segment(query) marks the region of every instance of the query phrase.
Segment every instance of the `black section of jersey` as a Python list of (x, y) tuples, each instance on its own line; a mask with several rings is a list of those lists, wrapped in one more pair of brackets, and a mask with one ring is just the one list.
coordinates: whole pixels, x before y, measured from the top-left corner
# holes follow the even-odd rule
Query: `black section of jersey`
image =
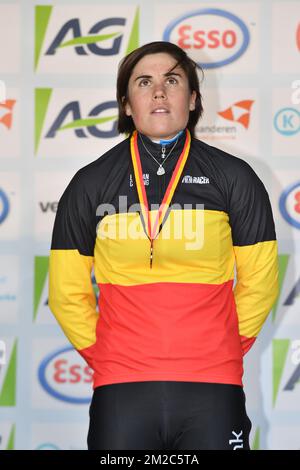
[[(231, 228), (233, 245), (242, 246), (270, 240), (277, 240), (271, 205), (267, 191), (263, 183), (251, 166), (244, 160), (192, 137), (189, 154), (170, 205), (170, 210), (179, 208), (197, 209), (202, 203), (204, 210), (223, 211), (228, 214)], [(140, 212), (138, 195), (130, 152), (130, 136), (97, 159), (80, 169), (73, 177), (59, 200), (52, 236), (51, 249), (78, 249), (82, 255), (93, 256), (97, 226), (105, 215), (121, 212)], [(160, 176), (156, 174), (158, 165), (145, 150), (139, 137), (138, 143), (143, 173), (150, 183), (145, 186), (150, 211), (152, 206), (157, 209), (161, 203), (175, 167), (184, 145), (186, 135), (184, 131), (179, 138), (176, 146), (164, 164), (166, 173)], [(144, 143), (157, 160), (161, 162), (161, 144), (153, 142), (143, 134)], [(175, 143), (166, 144), (166, 156)], [(205, 177), (205, 183), (199, 183), (199, 177)]]

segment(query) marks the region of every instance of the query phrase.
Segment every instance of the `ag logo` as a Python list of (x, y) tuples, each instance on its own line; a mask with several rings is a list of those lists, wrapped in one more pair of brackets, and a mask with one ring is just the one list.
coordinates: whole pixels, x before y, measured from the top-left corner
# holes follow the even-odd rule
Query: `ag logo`
[(105, 69), (99, 69), (99, 59), (116, 58), (113, 63), (116, 66), (121, 57), (138, 47), (139, 37), (139, 8), (130, 5), (106, 6), (80, 6), (72, 5), (72, 7), (60, 6), (38, 5), (35, 10), (35, 69), (44, 72), (60, 72), (64, 70), (77, 73), (86, 73), (93, 72), (98, 73), (107, 72), (107, 59), (105, 63)]
[[(120, 138), (117, 129), (117, 102), (114, 100), (107, 100), (107, 90), (81, 89), (60, 89), (38, 88), (35, 93), (35, 153), (52, 154), (59, 156), (64, 155), (86, 155), (86, 142), (89, 138), (89, 152), (95, 155), (99, 152), (99, 139), (111, 139)], [(101, 145), (102, 153), (103, 153), (103, 146)], [(110, 141), (111, 145), (115, 143)], [(95, 96), (97, 100), (95, 103)]]
[[(274, 406), (279, 397), (282, 404), (295, 410), (295, 407), (299, 408), (299, 387), (298, 387), (300, 379), (300, 340), (280, 339), (274, 339), (272, 344), (273, 348), (273, 406)], [(287, 392), (284, 395), (284, 400), (282, 396), (283, 392)]]

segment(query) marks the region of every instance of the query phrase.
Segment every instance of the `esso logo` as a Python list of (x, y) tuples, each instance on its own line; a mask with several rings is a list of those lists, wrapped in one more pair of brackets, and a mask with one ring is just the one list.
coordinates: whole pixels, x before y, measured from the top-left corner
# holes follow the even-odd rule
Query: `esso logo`
[(279, 204), (280, 211), (285, 220), (289, 223), (294, 227), (300, 229), (300, 181), (296, 182), (284, 190), (280, 197)]
[(93, 377), (93, 372), (73, 347), (71, 346), (53, 352), (42, 361), (39, 367), (38, 374), (39, 382), (46, 392), (55, 398), (64, 401), (75, 404), (85, 404), (90, 402), (91, 398), (91, 385)]
[(238, 59), (245, 51), (249, 44), (250, 36), (249, 31), (245, 23), (235, 15), (224, 10), (207, 8), (191, 12), (172, 21), (167, 27), (163, 35), (164, 40), (174, 43), (187, 52), (190, 57), (199, 65), (203, 68), (217, 68), (228, 64)]

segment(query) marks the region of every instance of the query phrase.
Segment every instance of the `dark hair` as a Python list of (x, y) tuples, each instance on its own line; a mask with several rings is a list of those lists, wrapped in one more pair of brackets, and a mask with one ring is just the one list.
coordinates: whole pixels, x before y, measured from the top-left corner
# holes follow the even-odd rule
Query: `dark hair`
[(193, 138), (194, 136), (194, 131), (197, 123), (203, 112), (202, 101), (199, 85), (199, 81), (197, 73), (197, 66), (203, 72), (202, 68), (195, 63), (183, 50), (173, 43), (162, 41), (156, 41), (144, 45), (136, 49), (123, 58), (119, 65), (117, 79), (118, 124), (118, 129), (119, 133), (127, 133), (129, 134), (135, 130), (135, 126), (131, 116), (127, 116), (125, 112), (125, 105), (128, 99), (128, 85), (130, 77), (135, 66), (145, 55), (163, 52), (172, 56), (177, 61), (172, 69), (179, 65), (185, 71), (189, 84), (190, 92), (196, 91), (195, 109), (190, 112), (187, 126)]

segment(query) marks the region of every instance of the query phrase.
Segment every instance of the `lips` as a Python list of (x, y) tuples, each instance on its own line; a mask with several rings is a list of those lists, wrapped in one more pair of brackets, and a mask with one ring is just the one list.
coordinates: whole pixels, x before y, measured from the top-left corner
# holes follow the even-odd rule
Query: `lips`
[(151, 113), (152, 114), (168, 114), (169, 112), (170, 111), (166, 108), (162, 107), (158, 107), (154, 109)]

